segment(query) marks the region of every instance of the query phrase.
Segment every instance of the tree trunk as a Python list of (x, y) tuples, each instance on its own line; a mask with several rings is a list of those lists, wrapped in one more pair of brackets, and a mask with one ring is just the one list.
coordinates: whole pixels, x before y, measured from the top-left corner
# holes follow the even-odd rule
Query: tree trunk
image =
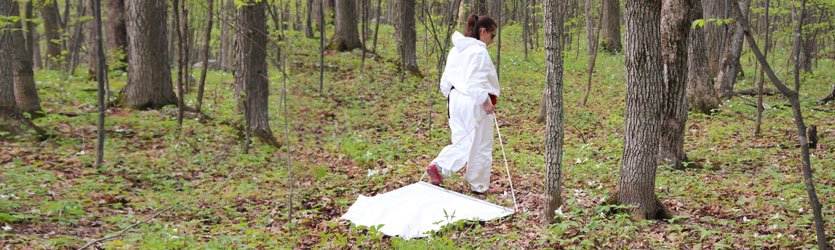
[[(0, 30), (0, 65), (4, 65), (0, 69), (0, 139), (5, 139), (24, 134), (31, 123), (22, 115), (20, 110), (17, 105), (15, 95), (14, 68), (10, 65), (17, 65), (16, 54), (12, 52), (19, 49), (13, 36), (19, 36), (12, 33), (20, 33), (8, 28), (4, 28)], [(18, 6), (14, 0), (0, 0), (0, 16), (19, 16), (18, 10)]]
[(176, 62), (177, 70), (176, 82), (177, 90), (177, 104), (178, 108), (177, 119), (178, 130), (182, 128), (182, 123), (184, 116), (184, 95), (183, 80), (185, 72), (185, 65), (186, 63), (184, 53), (188, 43), (184, 40), (184, 36), (182, 27), (186, 27), (184, 24), (180, 24), (183, 20), (187, 20), (187, 18), (180, 18), (181, 11), (185, 9), (185, 3), (181, 4), (179, 0), (173, 0), (173, 16), (172, 23), (176, 34), (176, 38), (175, 42), (177, 51), (177, 64)]
[(123, 104), (127, 107), (137, 109), (157, 109), (164, 106), (177, 103), (177, 99), (174, 93), (171, 78), (170, 63), (167, 36), (168, 32), (166, 23), (167, 17), (167, 4), (163, 1), (126, 1), (128, 40), (128, 63), (129, 71), (127, 84), (122, 92)]
[(311, 39), (315, 38), (314, 37), (312, 19), (313, 14), (313, 10), (314, 0), (307, 0), (306, 3), (306, 10), (307, 12), (305, 22), (305, 32), (306, 38)]
[[(28, 52), (21, 21), (12, 23), (8, 29), (12, 30), (9, 32), (11, 36), (9, 48), (14, 57), (13, 80), (15, 101), (20, 112), (28, 113), (34, 117), (38, 117), (42, 116), (39, 96), (35, 85), (34, 74), (32, 67), (32, 57)], [(17, 1), (5, 0), (0, 1), (9, 1), (11, 6), (11, 12), (9, 16), (20, 16), (19, 7)], [(4, 65), (12, 65), (10, 64), (1, 64)]]
[[(740, 71), (739, 64), (742, 48), (743, 36), (741, 27), (735, 23), (731, 23), (730, 28), (733, 32), (730, 38), (730, 42), (729, 46), (726, 46), (719, 65), (719, 70), (716, 77), (715, 87), (720, 97), (727, 99), (730, 99), (733, 95), (733, 87), (739, 71)], [(750, 0), (745, 0), (743, 1), (739, 1), (744, 16), (748, 15), (749, 6)]]
[(221, 45), (222, 50), (220, 64), (223, 69), (228, 71), (234, 68), (235, 54), (236, 53), (234, 37), (235, 31), (232, 27), (234, 18), (231, 13), (235, 13), (235, 8), (233, 0), (226, 0), (225, 5), (221, 14), (222, 20), (230, 20), (226, 22), (223, 22), (222, 26)]
[(246, 5), (239, 8), (237, 21), (240, 28), (237, 34), (237, 56), (235, 74), (235, 81), (236, 87), (244, 92), (243, 111), (247, 125), (254, 135), (266, 144), (280, 148), (269, 127), (268, 100), (269, 96), (268, 75), (266, 56), (267, 52), (264, 45), (268, 42), (267, 35), (266, 12), (267, 5), (265, 1), (259, 1), (255, 3), (250, 2)]
[[(85, 30), (84, 35), (87, 54), (88, 74), (88, 79), (94, 79), (97, 74), (96, 70), (98, 69), (97, 64), (97, 60), (98, 60), (96, 51), (97, 51), (96, 43), (95, 22), (87, 21), (84, 25)], [(93, 8), (94, 0), (84, 0), (85, 7), (87, 13), (93, 14)]]
[(625, 136), (617, 195), (617, 201), (621, 204), (632, 206), (631, 212), (633, 219), (655, 219), (669, 217), (654, 192), (659, 144), (659, 136), (661, 132), (660, 109), (663, 86), (660, 44), (660, 28), (661, 0), (641, 0), (625, 5), (626, 39), (625, 61), (626, 71), (626, 105)]
[(107, 29), (107, 47), (114, 55), (118, 55), (120, 57), (114, 59), (115, 65), (114, 69), (125, 71), (127, 71), (128, 39), (125, 12), (125, 0), (110, 0), (108, 4), (107, 23), (106, 27)]
[[(757, 95), (756, 112), (755, 131), (754, 136), (759, 137), (761, 133), (761, 126), (763, 107), (763, 101), (764, 83), (765, 79), (764, 67), (761, 66), (760, 69), (759, 80), (757, 84)], [(770, 45), (770, 34), (771, 32), (769, 16), (770, 4), (770, 0), (765, 0), (765, 7), (764, 5), (765, 13), (764, 19), (765, 33), (765, 37), (764, 41), (765, 45), (763, 57), (767, 60), (768, 53)]]
[(403, 69), (413, 73), (414, 75), (421, 76), (417, 65), (416, 46), (415, 12), (415, 0), (399, 0), (401, 13), (400, 14), (399, 30), (401, 43), (400, 48), (401, 64)]
[(59, 69), (62, 61), (61, 34), (62, 27), (59, 12), (57, 5), (57, 1), (46, 1), (41, 8), (41, 13), (44, 23), (44, 31), (47, 49), (47, 57), (46, 64), (49, 69), (55, 70)]
[(546, 225), (553, 222), (556, 210), (560, 208), (563, 202), (561, 197), (562, 181), (562, 174), (561, 169), (563, 149), (562, 147), (564, 135), (563, 124), (563, 108), (562, 91), (563, 83), (562, 79), (563, 73), (562, 45), (560, 41), (563, 35), (563, 18), (565, 14), (559, 6), (559, 0), (545, 0), (543, 6), (545, 37), (545, 52), (546, 68), (547, 116), (545, 137), (546, 158), (545, 193), (545, 207), (543, 208), (542, 223)]
[[(592, 28), (592, 12), (591, 12), (593, 5), (593, 1), (591, 0), (585, 0), (585, 26), (587, 38), (587, 50), (589, 55), (593, 54), (592, 53), (593, 45), (593, 32), (594, 32)], [(578, 50), (579, 52), (579, 47)]]
[(488, 15), (488, 12), (486, 0), (472, 0), (472, 8), (471, 13), (473, 13), (477, 15)]
[[(694, 111), (709, 114), (721, 104), (721, 102), (713, 86), (713, 79), (710, 74), (705, 40), (705, 36), (707, 25), (700, 28), (690, 29), (688, 37), (688, 58), (687, 87), (686, 95), (689, 108)], [(689, 13), (691, 21), (699, 19), (703, 19), (701, 0), (692, 0), (691, 7)]]
[(203, 58), (203, 66), (201, 70), (201, 74), (199, 83), (198, 87), (197, 98), (197, 104), (196, 109), (198, 113), (201, 112), (203, 96), (204, 92), (206, 77), (208, 68), (208, 61), (210, 56), (211, 44), (211, 34), (213, 22), (213, 14), (214, 0), (210, 0), (207, 13), (208, 19), (207, 27), (205, 31), (205, 37), (204, 41), (202, 54)]
[[(704, 39), (706, 43), (709, 70), (711, 78), (716, 77), (719, 70), (720, 60), (725, 50), (725, 41), (728, 36), (730, 28), (729, 25), (718, 25), (712, 22), (704, 24)], [(729, 17), (728, 10), (730, 6), (729, 0), (709, 0), (702, 2), (703, 6), (703, 15), (704, 19), (723, 19)]]
[(356, 7), (356, 0), (341, 0), (336, 2), (336, 8), (335, 33), (329, 47), (334, 50), (339, 51), (350, 51), (357, 48), (363, 48), (360, 40), (356, 22), (357, 18)]
[(39, 51), (35, 49), (38, 43), (36, 39), (36, 28), (37, 26), (33, 20), (33, 5), (32, 1), (27, 1), (24, 8), (25, 12), (24, 17), (25, 27), (27, 31), (25, 35), (26, 39), (26, 44), (27, 54), (29, 54), (33, 63), (33, 67), (40, 68), (42, 67), (41, 62), (35, 58), (40, 59), (40, 57), (35, 55), (39, 55)]
[(688, 73), (687, 42), (691, 21), (688, 17), (688, 11), (692, 4), (690, 0), (664, 0), (662, 6), (661, 29), (661, 45), (663, 77), (663, 88), (661, 102), (661, 135), (659, 143), (659, 159), (665, 164), (678, 168), (682, 167), (687, 158), (683, 148), (687, 115), (687, 102), (685, 93)]
[(602, 42), (604, 50), (610, 53), (620, 52), (622, 50), (620, 30), (620, 23), (621, 19), (620, 12), (620, 2), (617, 0), (602, 0), (605, 7), (602, 14), (603, 16), (603, 28), (604, 38)]
[(101, 0), (94, 0), (93, 5), (93, 12), (95, 27), (95, 45), (97, 57), (97, 61), (96, 65), (98, 66), (96, 78), (97, 78), (97, 104), (99, 113), (97, 127), (97, 142), (96, 165), (100, 170), (104, 165), (105, 126), (106, 106), (105, 100), (108, 94), (109, 88), (106, 84), (107, 68), (103, 41), (101, 7)]

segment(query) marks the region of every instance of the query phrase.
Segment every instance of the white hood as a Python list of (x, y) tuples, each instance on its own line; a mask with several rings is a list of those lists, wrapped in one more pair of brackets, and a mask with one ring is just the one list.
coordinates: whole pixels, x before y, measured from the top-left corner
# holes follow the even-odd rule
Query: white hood
[(460, 32), (455, 32), (451, 39), (454, 47), (450, 50), (440, 84), (440, 89), (447, 98), (453, 86), (458, 91), (475, 99), (478, 104), (482, 104), (488, 97), (488, 93), (499, 97), (499, 85), (496, 71), (489, 54), (486, 48), (486, 44), (476, 39), (463, 36)]
[(486, 50), (486, 44), (485, 44), (481, 41), (474, 38), (468, 37), (466, 37), (460, 33), (456, 31), (452, 36), (451, 39), (454, 49), (458, 50), (459, 53), (462, 52), (469, 47), (474, 45), (478, 45), (485, 48)]

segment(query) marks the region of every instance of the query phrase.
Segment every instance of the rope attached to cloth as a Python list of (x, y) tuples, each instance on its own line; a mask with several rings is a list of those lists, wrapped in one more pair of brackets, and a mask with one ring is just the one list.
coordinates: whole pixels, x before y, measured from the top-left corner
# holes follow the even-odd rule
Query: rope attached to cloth
[(518, 206), (517, 200), (515, 196), (515, 192), (507, 160), (505, 150), (503, 145), (503, 141), (498, 123), (497, 117), (498, 113), (494, 110), (494, 123), (496, 127), (496, 131), (498, 135), (502, 152), (502, 154), (507, 173), (508, 180), (510, 184), (510, 187), (513, 200), (514, 204), (515, 211), (519, 211)]

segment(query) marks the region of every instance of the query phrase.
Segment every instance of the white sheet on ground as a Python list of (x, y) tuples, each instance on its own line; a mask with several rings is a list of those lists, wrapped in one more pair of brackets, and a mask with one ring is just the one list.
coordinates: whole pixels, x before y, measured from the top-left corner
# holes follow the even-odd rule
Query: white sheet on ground
[(377, 230), (389, 236), (399, 236), (405, 239), (409, 239), (427, 236), (427, 232), (439, 230), (443, 226), (460, 220), (481, 221), (487, 221), (507, 216), (513, 214), (513, 210), (432, 185), (425, 182), (419, 182), (385, 193), (370, 197), (360, 195), (356, 201), (342, 217), (356, 224), (369, 227), (383, 225)]

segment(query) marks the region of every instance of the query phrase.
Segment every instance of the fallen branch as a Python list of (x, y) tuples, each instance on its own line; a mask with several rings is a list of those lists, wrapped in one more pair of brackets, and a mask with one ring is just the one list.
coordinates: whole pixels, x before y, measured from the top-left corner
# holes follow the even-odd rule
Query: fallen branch
[[(735, 95), (740, 96), (755, 96), (759, 93), (757, 93), (757, 88), (749, 88), (751, 89), (746, 89), (734, 92)], [(772, 88), (764, 88), (762, 94), (765, 96), (771, 96), (780, 94), (780, 92)]]

